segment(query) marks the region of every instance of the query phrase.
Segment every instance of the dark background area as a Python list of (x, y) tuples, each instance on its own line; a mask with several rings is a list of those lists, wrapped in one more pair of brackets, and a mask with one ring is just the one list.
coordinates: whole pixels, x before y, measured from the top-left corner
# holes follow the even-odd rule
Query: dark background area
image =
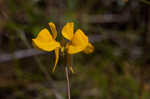
[(95, 47), (95, 51), (91, 54), (87, 55), (83, 53), (73, 55), (73, 67), (76, 73), (74, 74), (70, 73), (71, 87), (71, 99), (150, 99), (150, 7), (150, 1), (146, 0), (0, 0), (0, 99), (66, 99), (66, 81), (64, 69), (61, 57), (55, 72), (51, 72), (55, 57), (54, 53), (41, 52), (34, 49), (32, 45), (32, 40), (43, 27), (48, 27), (48, 22), (54, 22), (59, 32), (59, 38), (61, 35), (61, 28), (68, 22), (75, 22), (75, 29), (80, 28), (88, 35), (90, 40)]

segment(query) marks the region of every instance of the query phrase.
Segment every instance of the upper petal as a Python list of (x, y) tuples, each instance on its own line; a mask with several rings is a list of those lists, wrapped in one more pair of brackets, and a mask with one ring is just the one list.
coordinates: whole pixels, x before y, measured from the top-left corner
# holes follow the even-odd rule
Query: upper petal
[(88, 43), (88, 38), (81, 29), (78, 29), (75, 33), (72, 40), (72, 44), (75, 45), (82, 46), (86, 46)]
[(52, 22), (47, 23), (49, 24), (51, 30), (53, 35), (53, 39), (56, 39), (57, 35), (57, 32), (55, 24)]
[(74, 54), (84, 50), (87, 46), (88, 44), (88, 38), (84, 33), (82, 30), (78, 29), (74, 35), (72, 40), (70, 44), (68, 45), (67, 50), (69, 54)]
[(56, 42), (52, 37), (49, 31), (45, 28), (43, 29), (42, 29), (35, 39), (32, 39), (33, 45), (35, 48), (45, 51), (51, 51), (58, 47), (60, 47), (60, 46), (59, 42)]
[(50, 42), (52, 39), (53, 41), (53, 39), (49, 31), (47, 31), (49, 30), (45, 28), (40, 31), (35, 39), (38, 41), (43, 42)]
[(69, 22), (63, 27), (62, 31), (62, 35), (65, 36), (63, 37), (69, 40), (71, 40), (73, 38), (74, 24), (73, 22)]

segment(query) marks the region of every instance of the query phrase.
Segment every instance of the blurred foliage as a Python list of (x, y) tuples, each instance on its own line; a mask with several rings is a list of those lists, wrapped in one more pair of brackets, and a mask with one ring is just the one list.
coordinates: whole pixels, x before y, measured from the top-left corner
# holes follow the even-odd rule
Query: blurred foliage
[[(84, 30), (86, 34), (91, 36), (96, 35), (93, 40), (98, 42), (93, 42), (95, 49), (94, 53), (90, 55), (78, 54), (73, 56), (73, 67), (76, 71), (75, 75), (70, 73), (71, 85), (71, 99), (150, 99), (150, 70), (149, 61), (150, 57), (149, 48), (150, 44), (149, 39), (150, 28), (149, 1), (147, 0), (0, 0), (0, 46), (0, 54), (10, 53), (32, 48), (31, 39), (36, 36), (42, 28), (47, 27), (49, 28), (47, 23), (51, 21), (55, 23), (59, 31), (59, 37), (64, 23), (71, 21), (75, 22), (75, 29), (80, 27)], [(47, 54), (36, 55), (36, 56), (19, 59), (14, 58), (13, 60), (6, 62), (0, 63), (0, 99), (65, 99), (66, 95), (66, 80), (64, 70), (63, 61), (60, 56), (60, 61), (55, 73), (51, 72), (54, 58), (54, 54), (45, 53)], [(120, 15), (120, 17), (117, 16), (113, 17), (113, 15)], [(97, 34), (102, 37), (97, 38)], [(126, 21), (117, 21), (121, 19)], [(97, 19), (96, 15), (100, 15)], [(48, 80), (46, 76), (50, 77)]]

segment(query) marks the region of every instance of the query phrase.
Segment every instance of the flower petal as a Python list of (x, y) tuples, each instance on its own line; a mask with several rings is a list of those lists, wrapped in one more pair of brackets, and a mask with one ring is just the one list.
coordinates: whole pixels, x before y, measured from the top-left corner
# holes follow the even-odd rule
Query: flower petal
[(85, 48), (83, 48), (79, 46), (77, 46), (69, 45), (67, 49), (67, 53), (71, 54), (75, 54), (80, 52)]
[(90, 43), (89, 42), (87, 46), (84, 50), (84, 53), (89, 54), (93, 52), (94, 50), (94, 46)]
[(57, 48), (58, 47), (60, 47), (60, 43), (55, 41), (52, 37), (49, 31), (45, 28), (43, 29), (42, 29), (35, 39), (32, 39), (33, 46), (38, 49), (45, 51), (51, 51)]
[(62, 35), (65, 36), (63, 37), (69, 40), (71, 40), (73, 37), (74, 27), (74, 23), (73, 22), (69, 22), (63, 27), (62, 31)]
[(59, 48), (55, 49), (55, 59), (56, 57), (55, 62), (52, 72), (54, 72), (56, 68), (59, 58)]
[(60, 43), (53, 40), (54, 41), (48, 42), (41, 42), (35, 39), (32, 39), (33, 46), (37, 49), (44, 51), (48, 51), (49, 52), (54, 50), (59, 47), (60, 47)]
[(67, 47), (68, 50), (66, 51), (70, 54), (74, 54), (84, 50), (87, 46), (88, 44), (88, 38), (84, 33), (82, 30), (78, 29), (74, 35), (73, 40), (72, 38), (71, 44), (68, 44)]
[(53, 39), (56, 39), (57, 35), (57, 32), (55, 24), (51, 22), (48, 23), (49, 25), (53, 35)]
[(49, 30), (45, 28), (40, 31), (35, 39), (41, 42), (50, 42), (52, 39), (53, 41), (53, 39), (49, 31), (47, 31)]

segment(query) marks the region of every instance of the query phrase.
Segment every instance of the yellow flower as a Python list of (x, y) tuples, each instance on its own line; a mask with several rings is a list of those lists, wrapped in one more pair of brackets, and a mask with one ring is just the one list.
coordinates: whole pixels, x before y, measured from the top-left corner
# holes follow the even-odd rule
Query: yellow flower
[(81, 29), (77, 29), (77, 30), (74, 34), (74, 23), (72, 22), (67, 23), (64, 27), (63, 26), (62, 33), (63, 37), (67, 39), (68, 41), (69, 39), (69, 43), (66, 44), (66, 47), (65, 47), (68, 54), (67, 55), (67, 63), (70, 70), (70, 72), (71, 70), (73, 74), (74, 72), (74, 71), (72, 67), (71, 60), (71, 54), (75, 54), (80, 52), (82, 51), (86, 53), (87, 54), (92, 53), (94, 50), (94, 46), (89, 42), (88, 38)]
[(55, 52), (55, 56), (56, 60), (55, 58), (55, 63), (52, 71), (54, 72), (59, 59), (59, 53), (60, 43), (55, 40), (57, 36), (57, 31), (54, 23), (50, 22), (51, 23), (48, 23), (52, 32), (53, 35), (51, 35), (49, 31), (47, 31), (49, 30), (45, 28), (41, 30), (35, 39), (32, 39), (33, 46), (37, 49), (44, 51), (50, 52), (54, 50)]
[(81, 29), (77, 29), (77, 30), (74, 34), (74, 23), (72, 22), (67, 23), (64, 27), (63, 26), (62, 33), (63, 37), (70, 41), (66, 46), (67, 52), (69, 54), (73, 54), (78, 53), (82, 51), (88, 54), (93, 52), (94, 48), (94, 46), (89, 42), (88, 38)]

